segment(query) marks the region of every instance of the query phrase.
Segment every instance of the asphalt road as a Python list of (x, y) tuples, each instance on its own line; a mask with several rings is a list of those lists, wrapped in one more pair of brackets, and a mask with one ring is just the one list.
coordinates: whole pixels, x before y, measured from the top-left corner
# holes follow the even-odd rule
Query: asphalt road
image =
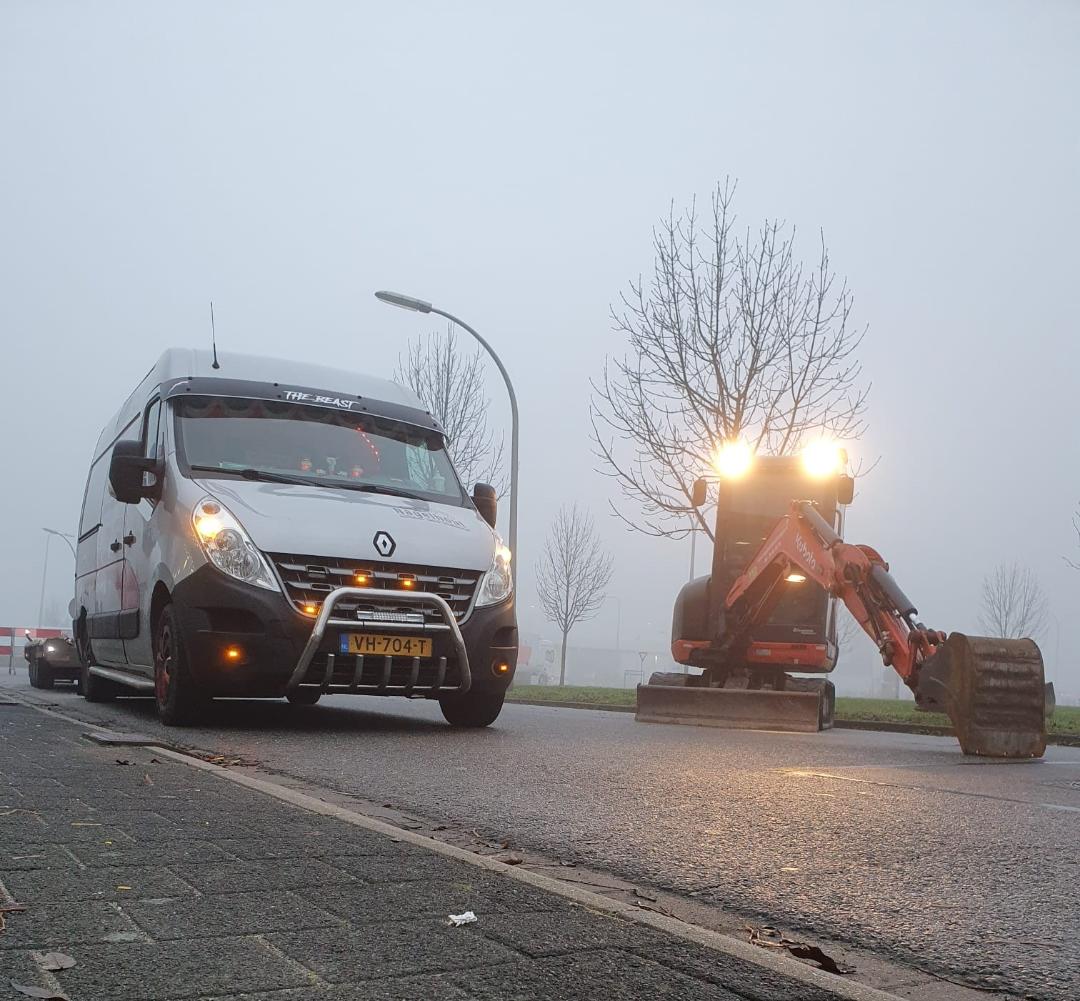
[(1080, 749), (1052, 747), (1041, 762), (999, 762), (964, 759), (953, 739), (852, 731), (799, 735), (636, 724), (631, 715), (508, 705), (496, 726), (484, 732), (452, 732), (432, 704), (335, 697), (307, 710), (277, 702), (221, 702), (205, 727), (182, 731), (160, 729), (147, 699), (94, 707), (60, 690), (45, 694), (63, 708), (209, 750), (254, 759), (282, 773), (438, 820), (508, 838), (516, 845), (874, 950), (880, 955), (965, 982), (1038, 998), (1075, 999), (1080, 981)]

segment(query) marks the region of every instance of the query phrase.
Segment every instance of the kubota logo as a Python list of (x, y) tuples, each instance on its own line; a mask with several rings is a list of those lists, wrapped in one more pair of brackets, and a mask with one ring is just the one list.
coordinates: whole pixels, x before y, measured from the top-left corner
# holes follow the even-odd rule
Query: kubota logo
[(817, 571), (817, 566), (816, 559), (806, 542), (801, 535), (796, 534), (795, 539), (795, 548), (805, 561), (809, 569), (813, 571)]

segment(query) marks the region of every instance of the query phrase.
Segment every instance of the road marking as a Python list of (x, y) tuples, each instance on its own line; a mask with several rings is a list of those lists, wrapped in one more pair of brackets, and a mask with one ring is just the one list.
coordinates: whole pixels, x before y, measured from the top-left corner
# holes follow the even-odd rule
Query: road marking
[(1067, 805), (1026, 800), (986, 793), (941, 788), (936, 786), (911, 785), (840, 775), (833, 773), (792, 769), (778, 769), (784, 774), (795, 777), (820, 778), (890, 789), (897, 789), (916, 792), (930, 792), (1011, 803), (1029, 807), (1033, 806), (1055, 811), (1080, 813), (1080, 807)]

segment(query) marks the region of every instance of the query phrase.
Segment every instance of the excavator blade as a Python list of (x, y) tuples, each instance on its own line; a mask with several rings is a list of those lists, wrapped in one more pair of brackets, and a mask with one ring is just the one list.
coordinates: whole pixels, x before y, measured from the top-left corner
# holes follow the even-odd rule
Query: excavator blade
[(832, 727), (834, 701), (833, 688), (830, 682), (809, 682), (804, 690), (787, 690), (783, 691), (701, 687), (686, 684), (686, 676), (675, 674), (654, 674), (649, 684), (637, 686), (636, 721), (705, 726), (734, 729), (752, 729), (799, 732), (814, 732)]
[(969, 755), (1011, 758), (1041, 757), (1045, 752), (1047, 707), (1050, 700), (1044, 681), (1043, 661), (1038, 647), (1032, 639), (1001, 639), (952, 633), (942, 648), (924, 663), (920, 672), (917, 696), (921, 704), (929, 708), (937, 707), (946, 712), (952, 721), (963, 752)]

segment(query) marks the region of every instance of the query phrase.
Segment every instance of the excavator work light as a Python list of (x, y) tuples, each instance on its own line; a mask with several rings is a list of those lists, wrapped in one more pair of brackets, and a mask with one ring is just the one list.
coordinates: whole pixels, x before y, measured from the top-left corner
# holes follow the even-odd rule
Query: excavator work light
[(749, 444), (739, 439), (722, 443), (716, 451), (713, 464), (719, 476), (725, 479), (738, 479), (746, 475), (753, 463), (754, 454)]
[(847, 451), (834, 442), (826, 440), (821, 440), (810, 444), (803, 450), (801, 458), (804, 470), (811, 477), (817, 479), (823, 479), (841, 472), (847, 462)]

